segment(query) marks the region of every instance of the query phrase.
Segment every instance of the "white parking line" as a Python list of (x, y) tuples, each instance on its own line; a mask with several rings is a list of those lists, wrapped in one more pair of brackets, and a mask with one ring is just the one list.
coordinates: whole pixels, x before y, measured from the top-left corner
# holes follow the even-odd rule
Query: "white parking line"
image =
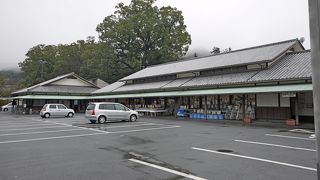
[(314, 130), (302, 129), (293, 129), (288, 131), (293, 132), (299, 132), (303, 133), (314, 134), (315, 133)]
[(132, 127), (145, 126), (152, 125), (156, 125), (158, 124), (151, 123), (147, 123), (145, 124), (131, 125), (116, 126), (102, 126), (108, 129), (113, 128), (117, 128), (128, 127)]
[(59, 139), (67, 138), (76, 137), (91, 136), (96, 135), (100, 135), (105, 134), (107, 133), (92, 133), (90, 134), (83, 134), (77, 135), (61, 136), (52, 137), (40, 138), (30, 139), (18, 140), (8, 141), (4, 141), (0, 142), (0, 144), (6, 144), (13, 143), (24, 142), (37, 141), (44, 140)]
[(291, 167), (302, 169), (313, 171), (317, 171), (317, 169), (315, 168), (308, 167), (292, 164), (276, 161), (265, 159), (259, 158), (248, 156), (241, 155), (228, 153), (220, 152), (212, 150), (200, 148), (194, 147), (192, 147), (192, 149), (200, 151), (208, 152), (212, 153), (225, 155), (230, 156), (241, 158), (253, 160), (259, 161), (266, 162), (274, 164), (276, 164)]
[(278, 147), (292, 149), (300, 150), (309, 151), (315, 152), (317, 150), (313, 149), (310, 149), (297, 147), (289, 146), (274, 144), (265, 143), (261, 142), (249, 141), (239, 140), (235, 140), (233, 141), (244, 143), (255, 144), (269, 146)]
[(39, 122), (32, 122), (30, 123), (27, 122), (23, 123), (0, 123), (0, 126), (6, 126), (13, 125), (11, 126), (18, 125), (32, 125), (39, 124)]
[(17, 127), (23, 127), (38, 126), (48, 126), (49, 125), (49, 126), (53, 124), (40, 124), (38, 123), (39, 124), (25, 125), (12, 125), (4, 126), (0, 126), (0, 128), (4, 128)]
[(5, 131), (13, 131), (26, 130), (41, 129), (47, 129), (56, 128), (67, 127), (65, 126), (59, 125), (61, 126), (56, 126), (42, 127), (27, 128), (19, 129), (8, 129), (0, 130), (0, 132)]
[(160, 166), (146, 162), (135, 159), (127, 159), (130, 161), (141, 164), (151, 167), (164, 171), (174, 174), (185, 177), (190, 179), (199, 180), (207, 180), (207, 179), (195, 176), (196, 175), (188, 174), (174, 170)]
[(65, 129), (67, 130), (62, 130), (46, 131), (30, 132), (22, 133), (18, 133), (4, 134), (0, 134), (0, 136), (8, 136), (21, 135), (36, 134), (47, 133), (60, 132), (75, 131), (80, 130), (84, 130), (82, 129)]
[(143, 129), (131, 130), (120, 131), (110, 132), (109, 130), (109, 134), (124, 133), (136, 132), (145, 131), (155, 130), (166, 129), (177, 128), (182, 126), (168, 126), (170, 127), (166, 127), (152, 128)]
[(303, 137), (289, 136), (282, 135), (272, 134), (264, 134), (267, 136), (280, 137), (284, 138), (299, 139), (304, 140), (315, 141), (315, 139), (303, 138)]

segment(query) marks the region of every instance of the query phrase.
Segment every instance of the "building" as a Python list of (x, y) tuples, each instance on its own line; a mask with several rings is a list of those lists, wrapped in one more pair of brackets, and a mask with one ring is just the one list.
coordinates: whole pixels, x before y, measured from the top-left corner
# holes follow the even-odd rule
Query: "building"
[(178, 109), (183, 110), (188, 113), (183, 113), (193, 118), (214, 118), (216, 117), (228, 119), (241, 119), (246, 116), (252, 119), (272, 119), (283, 120), (291, 118), (295, 118), (298, 124), (299, 120), (313, 120), (312, 85), (311, 75), (312, 77), (310, 51), (306, 50), (298, 40), (295, 39), (286, 41), (263, 45), (195, 59), (177, 61), (148, 67), (121, 79), (114, 83), (91, 93), (93, 99), (104, 101), (115, 101), (123, 103), (135, 109), (141, 108), (148, 109), (166, 109), (170, 114), (174, 114)]
[(142, 112), (165, 112), (169, 115), (176, 115), (178, 111), (183, 113), (178, 114), (192, 118), (217, 119), (234, 119), (238, 120), (242, 118), (283, 120), (295, 118), (297, 124), (300, 120), (313, 122), (313, 112), (311, 58), (310, 51), (305, 49), (297, 39), (247, 48), (210, 56), (161, 64), (145, 68), (102, 88), (72, 73), (66, 74), (28, 88), (11, 93), (13, 97), (20, 105), (37, 111), (46, 103), (62, 103), (81, 112), (89, 101), (112, 101), (119, 102)]
[(83, 112), (85, 109), (87, 104), (90, 97), (91, 92), (95, 91), (99, 89), (99, 87), (93, 83), (79, 76), (72, 72), (49, 80), (30, 87), (13, 92), (11, 95), (16, 102), (17, 100), (17, 105), (25, 110), (29, 110), (30, 109), (34, 112), (38, 112), (42, 108), (44, 104), (49, 103), (61, 103), (66, 105), (67, 107), (75, 109), (76, 112)]

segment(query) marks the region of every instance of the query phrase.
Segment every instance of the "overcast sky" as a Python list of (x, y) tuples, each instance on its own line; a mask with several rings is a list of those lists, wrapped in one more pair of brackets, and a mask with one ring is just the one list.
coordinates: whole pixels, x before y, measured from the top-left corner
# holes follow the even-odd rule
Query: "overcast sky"
[[(297, 38), (301, 37), (305, 37), (304, 47), (310, 49), (308, 6), (308, 0), (196, 0), (158, 0), (156, 5), (161, 6), (170, 5), (182, 11), (184, 16), (187, 27), (187, 31), (191, 34), (192, 42), (190, 50), (200, 52), (209, 52), (214, 45), (223, 48), (231, 47), (233, 49), (239, 49), (269, 43)], [(18, 62), (24, 61), (26, 52), (32, 47), (38, 44), (64, 44), (74, 42), (80, 39), (84, 39), (88, 36), (97, 36), (96, 27), (105, 17), (113, 13), (115, 9), (115, 5), (120, 2), (129, 3), (129, 0), (0, 0), (0, 29), (1, 27), (0, 40), (1, 45), (0, 52), (0, 69), (18, 68)]]

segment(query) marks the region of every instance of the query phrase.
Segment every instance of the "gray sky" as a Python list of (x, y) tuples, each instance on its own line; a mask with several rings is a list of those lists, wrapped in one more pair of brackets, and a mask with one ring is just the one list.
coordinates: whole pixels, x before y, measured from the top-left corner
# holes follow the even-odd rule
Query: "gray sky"
[[(195, 1), (179, 0), (158, 0), (156, 5), (161, 6), (170, 5), (182, 11), (185, 18), (185, 23), (192, 39), (190, 50), (200, 52), (209, 52), (214, 45), (223, 48), (231, 47), (233, 49), (238, 49), (301, 37), (305, 37), (304, 45), (308, 50), (310, 46), (308, 10), (308, 0), (199, 0)], [(0, 26), (1, 28), (0, 39), (1, 46), (0, 51), (0, 69), (18, 68), (18, 62), (24, 61), (26, 52), (32, 47), (38, 44), (64, 44), (74, 42), (80, 39), (84, 39), (88, 36), (97, 36), (95, 29), (98, 23), (102, 22), (103, 18), (113, 13), (115, 5), (120, 2), (129, 3), (129, 0), (0, 0)]]

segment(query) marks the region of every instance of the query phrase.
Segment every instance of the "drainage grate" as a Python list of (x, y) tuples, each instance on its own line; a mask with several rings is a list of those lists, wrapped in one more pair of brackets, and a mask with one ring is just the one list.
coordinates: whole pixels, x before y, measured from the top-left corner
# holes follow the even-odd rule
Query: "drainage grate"
[(234, 150), (224, 149), (219, 149), (216, 151), (221, 152), (228, 153), (232, 153), (233, 151)]

